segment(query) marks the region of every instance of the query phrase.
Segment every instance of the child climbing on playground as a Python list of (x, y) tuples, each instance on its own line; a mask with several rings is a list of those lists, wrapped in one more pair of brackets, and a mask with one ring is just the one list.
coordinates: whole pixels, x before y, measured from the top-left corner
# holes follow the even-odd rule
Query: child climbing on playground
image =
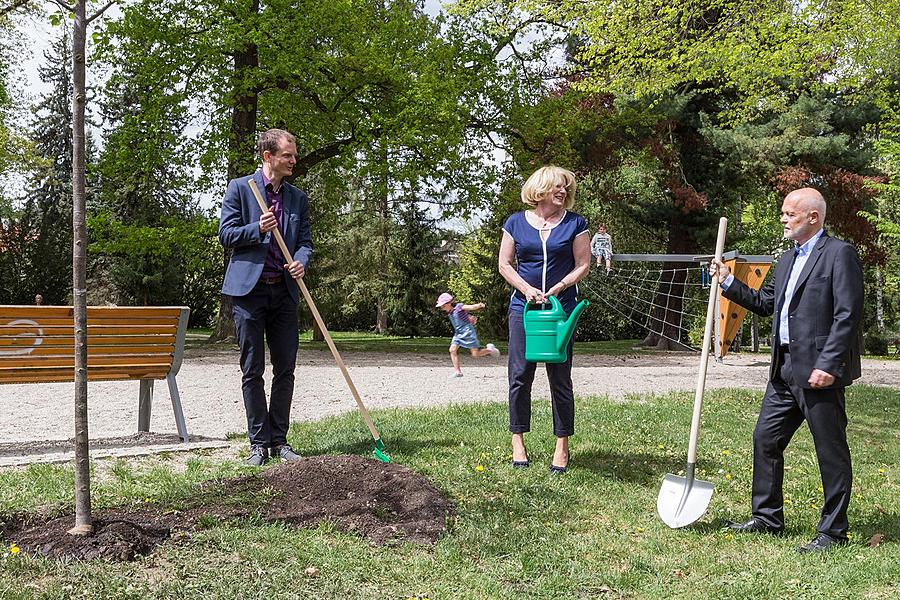
[(480, 303), (467, 305), (460, 303), (455, 303), (452, 294), (446, 292), (439, 295), (435, 306), (444, 310), (448, 315), (454, 330), (454, 332), (449, 351), (454, 370), (451, 378), (463, 377), (460, 365), (458, 352), (460, 347), (470, 349), (472, 357), (499, 356), (500, 352), (492, 343), (488, 343), (485, 348), (480, 347), (475, 327), (478, 318), (468, 312), (484, 309), (486, 304)]
[(597, 233), (592, 237), (591, 244), (591, 253), (596, 259), (596, 266), (601, 266), (601, 259), (605, 260), (606, 270), (607, 275), (612, 272), (611, 260), (612, 254), (611, 237), (607, 232), (605, 224), (598, 225)]

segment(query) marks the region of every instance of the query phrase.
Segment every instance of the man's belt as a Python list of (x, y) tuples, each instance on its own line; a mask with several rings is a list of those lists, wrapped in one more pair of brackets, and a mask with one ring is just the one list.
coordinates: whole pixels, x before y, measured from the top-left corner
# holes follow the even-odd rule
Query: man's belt
[(260, 277), (259, 281), (264, 284), (270, 285), (280, 283), (284, 281), (284, 276), (280, 274), (278, 275), (269, 277), (264, 275)]

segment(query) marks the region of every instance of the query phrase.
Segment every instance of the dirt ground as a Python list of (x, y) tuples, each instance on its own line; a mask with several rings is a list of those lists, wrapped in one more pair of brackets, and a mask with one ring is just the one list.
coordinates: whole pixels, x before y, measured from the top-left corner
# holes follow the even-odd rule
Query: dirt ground
[[(447, 355), (349, 352), (343, 355), (354, 382), (368, 408), (431, 406), (475, 402), (507, 402), (506, 359), (462, 357), (463, 378), (448, 379), (452, 369)], [(189, 433), (193, 437), (221, 440), (228, 434), (247, 431), (241, 392), (237, 349), (213, 351), (189, 351), (177, 379)], [(577, 395), (606, 395), (620, 400), (631, 394), (663, 393), (695, 389), (699, 359), (697, 354), (664, 353), (626, 356), (576, 355), (572, 378)], [(71, 383), (0, 385), (0, 430), (3, 442), (40, 451), (47, 441), (67, 440), (73, 436), (74, 411), (73, 407), (74, 387)], [(354, 401), (329, 351), (300, 351), (291, 420), (305, 421), (356, 410)], [(89, 384), (89, 424), (91, 439), (132, 435), (137, 427), (138, 382), (124, 382), (98, 382)], [(764, 389), (768, 371), (768, 355), (738, 354), (727, 356), (722, 364), (710, 361), (706, 389), (729, 387)], [(864, 360), (862, 384), (900, 386), (900, 361)], [(170, 434), (176, 431), (166, 383), (156, 381), (151, 432)], [(549, 398), (547, 379), (539, 370), (534, 387), (534, 398)]]
[(267, 522), (280, 522), (302, 527), (328, 520), (342, 530), (355, 533), (378, 545), (407, 541), (427, 544), (434, 543), (445, 530), (447, 516), (454, 510), (451, 502), (424, 477), (402, 466), (356, 456), (318, 456), (280, 464), (251, 475), (207, 484), (201, 487), (182, 510), (174, 511), (148, 506), (130, 510), (109, 509), (95, 512), (94, 536), (75, 537), (65, 533), (74, 523), (71, 515), (45, 520), (6, 519), (1, 538), (13, 541), (25, 551), (54, 558), (97, 559), (128, 561), (151, 552), (157, 545), (170, 539), (183, 540), (199, 527), (207, 527), (212, 523), (259, 516)]

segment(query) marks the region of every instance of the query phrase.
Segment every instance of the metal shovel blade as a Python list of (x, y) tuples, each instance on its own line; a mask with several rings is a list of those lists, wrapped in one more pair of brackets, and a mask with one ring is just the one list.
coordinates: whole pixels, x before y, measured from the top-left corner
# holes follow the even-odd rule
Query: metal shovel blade
[(671, 528), (680, 528), (688, 525), (696, 521), (703, 516), (707, 509), (713, 493), (714, 487), (711, 483), (689, 477), (683, 477), (668, 473), (664, 478), (657, 500), (657, 511), (660, 518)]

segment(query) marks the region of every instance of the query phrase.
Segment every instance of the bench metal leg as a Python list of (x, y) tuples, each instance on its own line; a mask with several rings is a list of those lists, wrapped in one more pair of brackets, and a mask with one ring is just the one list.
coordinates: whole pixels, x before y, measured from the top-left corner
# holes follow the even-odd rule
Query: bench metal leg
[(149, 432), (150, 419), (152, 410), (152, 401), (154, 380), (141, 379), (140, 382), (139, 401), (138, 422), (138, 432)]
[(168, 384), (170, 396), (173, 408), (178, 433), (184, 443), (189, 443), (189, 438), (187, 431), (185, 419), (183, 413), (180, 397), (176, 383), (175, 376), (170, 374), (166, 379)]

